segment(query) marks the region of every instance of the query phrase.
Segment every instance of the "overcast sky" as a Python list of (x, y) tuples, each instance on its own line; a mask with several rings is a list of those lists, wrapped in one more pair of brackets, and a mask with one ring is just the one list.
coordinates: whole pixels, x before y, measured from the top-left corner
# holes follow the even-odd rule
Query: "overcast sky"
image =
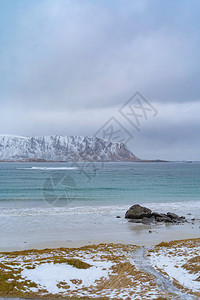
[[(0, 134), (31, 135), (93, 135), (113, 116), (133, 137), (127, 144), (137, 157), (148, 159), (200, 160), (200, 34), (200, 1), (168, 0), (170, 1), (122, 0), (89, 0), (0, 0), (0, 126)], [(138, 91), (146, 98), (146, 114), (139, 117), (140, 132), (133, 125), (119, 110), (130, 97)]]

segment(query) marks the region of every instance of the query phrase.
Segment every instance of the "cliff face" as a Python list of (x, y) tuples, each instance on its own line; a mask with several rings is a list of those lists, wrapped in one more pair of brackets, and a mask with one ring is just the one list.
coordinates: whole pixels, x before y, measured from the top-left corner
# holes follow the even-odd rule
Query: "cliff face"
[(96, 137), (68, 136), (59, 136), (39, 136), (29, 137), (7, 136), (0, 136), (0, 160), (6, 160), (10, 161), (19, 160), (36, 160), (59, 161), (139, 161), (139, 159), (128, 149), (124, 143), (120, 142), (116, 142), (106, 141)]

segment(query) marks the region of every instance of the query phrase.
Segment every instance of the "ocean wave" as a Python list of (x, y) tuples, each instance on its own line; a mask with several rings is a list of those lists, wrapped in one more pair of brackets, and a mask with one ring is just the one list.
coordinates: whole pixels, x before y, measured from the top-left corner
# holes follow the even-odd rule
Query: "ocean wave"
[(143, 203), (144, 206), (146, 206), (152, 210), (152, 211), (160, 213), (164, 213), (171, 212), (175, 213), (179, 215), (186, 216), (187, 219), (187, 215), (190, 214), (194, 217), (196, 218), (200, 218), (200, 201), (176, 201), (178, 202), (151, 203)]
[[(132, 204), (126, 204), (122, 205), (98, 206), (83, 206), (71, 207), (67, 206), (63, 207), (45, 207), (23, 208), (1, 208), (0, 212), (0, 216), (26, 216), (49, 215), (95, 215), (93, 214), (102, 215), (114, 215), (119, 214), (124, 215), (127, 210)], [(141, 205), (149, 208), (153, 211), (165, 213), (169, 211), (185, 215), (188, 213), (190, 213), (195, 216), (199, 217), (200, 211), (200, 201), (188, 201), (186, 202), (150, 203), (140, 203)]]
[(28, 167), (26, 168), (18, 168), (16, 169), (23, 170), (70, 170), (79, 169), (76, 167)]
[(1, 208), (0, 212), (0, 216), (23, 216), (44, 215), (77, 215), (98, 214), (104, 214), (113, 212), (114, 213), (126, 211), (127, 207), (128, 206), (121, 206), (117, 207), (113, 206), (107, 206), (101, 207), (103, 206), (98, 206), (76, 207), (70, 208), (68, 206), (60, 208), (56, 207), (40, 208)]

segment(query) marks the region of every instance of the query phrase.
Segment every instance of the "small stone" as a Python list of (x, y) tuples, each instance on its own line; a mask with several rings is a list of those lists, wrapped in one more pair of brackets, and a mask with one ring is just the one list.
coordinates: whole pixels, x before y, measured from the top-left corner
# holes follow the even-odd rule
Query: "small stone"
[(178, 215), (174, 213), (168, 212), (167, 215), (169, 217), (172, 219), (179, 219), (179, 216)]
[(149, 233), (152, 233), (151, 229), (150, 231), (149, 229)]
[(168, 218), (167, 218), (163, 221), (166, 223), (174, 223), (174, 221), (172, 219)]
[(142, 219), (131, 219), (127, 222), (134, 223), (142, 223)]
[(155, 217), (153, 216), (149, 218), (145, 217), (142, 219), (142, 223), (145, 224), (152, 224), (150, 223), (155, 222)]
[(121, 216), (116, 216), (116, 218), (121, 218)]
[(161, 214), (157, 213), (158, 212), (153, 212), (152, 215), (153, 216), (156, 218), (159, 217), (161, 217)]
[(159, 216), (155, 216), (155, 220), (158, 222), (162, 222), (173, 223), (172, 219), (165, 214), (160, 214)]

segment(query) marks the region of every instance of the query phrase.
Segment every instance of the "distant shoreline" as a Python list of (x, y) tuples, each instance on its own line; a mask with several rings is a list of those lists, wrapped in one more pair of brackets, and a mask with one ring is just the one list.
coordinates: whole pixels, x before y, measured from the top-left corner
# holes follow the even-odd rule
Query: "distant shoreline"
[(112, 162), (116, 163), (121, 162), (146, 163), (161, 163), (159, 162), (168, 163), (178, 162), (191, 163), (195, 163), (200, 162), (200, 160), (191, 161), (183, 160), (179, 161), (167, 160), (155, 159), (157, 160), (142, 160), (144, 159), (138, 160), (128, 160), (122, 161), (124, 160), (116, 161), (115, 160), (109, 161), (111, 160), (107, 161), (86, 160), (78, 161), (51, 161), (39, 159), (31, 159), (29, 160), (0, 160), (0, 163), (6, 162), (13, 163), (19, 162), (22, 163), (28, 163), (26, 162), (33, 163), (71, 163), (77, 163), (92, 162), (96, 163), (97, 162), (103, 163)]
[(9, 162), (13, 163), (18, 162), (25, 163), (23, 162), (28, 162), (35, 163), (33, 162), (39, 163), (37, 162), (46, 163), (78, 163), (83, 162), (81, 163), (88, 162), (105, 162), (103, 163), (110, 162), (135, 162), (139, 163), (148, 162), (172, 162), (174, 161), (160, 160), (161, 159), (153, 160), (122, 160), (118, 161), (114, 160), (110, 161), (111, 160), (105, 161), (95, 160), (91, 160), (73, 161), (51, 161), (39, 159), (28, 159), (26, 160), (0, 160), (0, 163), (5, 162)]

